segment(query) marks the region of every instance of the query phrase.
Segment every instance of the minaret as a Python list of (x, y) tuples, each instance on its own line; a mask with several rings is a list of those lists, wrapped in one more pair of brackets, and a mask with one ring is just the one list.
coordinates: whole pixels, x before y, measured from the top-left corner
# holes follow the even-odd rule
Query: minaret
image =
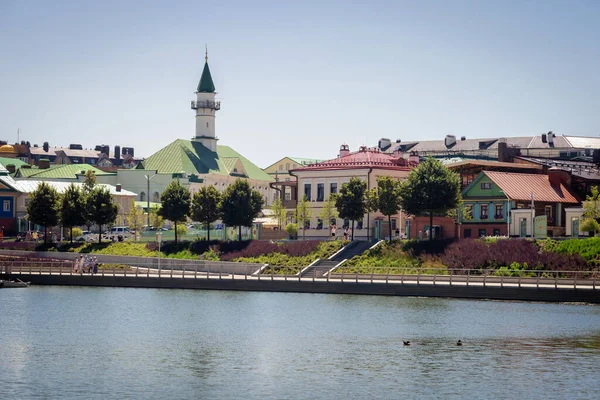
[(206, 49), (205, 63), (201, 78), (196, 91), (197, 100), (191, 102), (191, 108), (196, 110), (196, 130), (195, 137), (191, 140), (199, 142), (215, 153), (217, 148), (216, 142), (218, 140), (215, 135), (215, 112), (220, 109), (220, 102), (215, 101), (216, 92), (207, 61), (208, 59), (207, 51)]

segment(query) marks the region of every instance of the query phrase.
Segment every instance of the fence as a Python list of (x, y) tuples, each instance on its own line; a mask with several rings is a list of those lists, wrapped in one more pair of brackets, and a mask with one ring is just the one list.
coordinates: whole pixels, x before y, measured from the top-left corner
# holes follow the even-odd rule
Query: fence
[(0, 266), (0, 274), (15, 275), (47, 275), (98, 276), (154, 278), (256, 280), (312, 282), (369, 283), (411, 285), (449, 286), (512, 287), (546, 288), (597, 289), (596, 282), (600, 276), (600, 271), (542, 271), (538, 270), (506, 271), (478, 271), (466, 269), (449, 269), (437, 270), (417, 268), (405, 268), (375, 267), (352, 272), (352, 267), (335, 270), (320, 278), (314, 276), (302, 278), (295, 267), (277, 267), (277, 273), (266, 265), (260, 268), (250, 265), (226, 265), (219, 263), (169, 265), (164, 268), (151, 268), (147, 266), (116, 263), (104, 263), (100, 265), (97, 274), (75, 270), (73, 262), (65, 261), (46, 261), (24, 260), (22, 261), (4, 261)]

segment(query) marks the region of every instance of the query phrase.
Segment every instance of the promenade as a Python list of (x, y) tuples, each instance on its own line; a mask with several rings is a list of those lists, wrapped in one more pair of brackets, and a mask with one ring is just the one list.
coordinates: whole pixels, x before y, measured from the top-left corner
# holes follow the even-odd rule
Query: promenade
[(482, 275), (475, 275), (471, 272), (450, 275), (410, 274), (395, 275), (385, 274), (385, 269), (373, 270), (373, 274), (341, 274), (331, 273), (322, 278), (310, 277), (303, 278), (298, 274), (262, 274), (260, 269), (250, 270), (245, 266), (236, 271), (229, 265), (203, 270), (197, 266), (191, 268), (185, 265), (179, 268), (173, 264), (167, 269), (148, 268), (141, 266), (131, 266), (115, 265), (102, 268), (97, 274), (74, 273), (70, 264), (65, 262), (4, 262), (0, 268), (0, 277), (18, 279), (40, 285), (102, 286), (121, 287), (232, 290), (379, 295), (467, 298), (475, 299), (600, 303), (600, 291), (594, 275), (587, 272), (573, 272), (566, 278), (551, 278), (540, 274), (536, 277), (517, 277)]

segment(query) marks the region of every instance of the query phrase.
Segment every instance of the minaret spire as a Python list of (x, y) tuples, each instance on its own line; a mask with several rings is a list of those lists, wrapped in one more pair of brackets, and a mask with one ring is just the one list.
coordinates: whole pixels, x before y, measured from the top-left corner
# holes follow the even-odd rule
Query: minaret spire
[(205, 60), (206, 64), (208, 60), (208, 54), (207, 45), (205, 42)]
[(215, 100), (216, 91), (208, 65), (208, 53), (207, 44), (205, 44), (205, 62), (200, 81), (197, 87), (196, 96), (196, 101), (191, 101), (191, 107), (196, 113), (196, 133), (192, 141), (199, 142), (212, 151), (216, 151), (217, 147), (216, 143), (217, 139), (215, 133), (215, 112), (220, 110), (220, 102)]

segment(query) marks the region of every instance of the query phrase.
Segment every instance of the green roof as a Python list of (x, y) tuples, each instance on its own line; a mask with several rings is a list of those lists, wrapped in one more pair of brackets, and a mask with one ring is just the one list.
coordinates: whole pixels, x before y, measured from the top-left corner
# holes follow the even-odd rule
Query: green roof
[(215, 87), (211, 75), (208, 64), (206, 61), (199, 84), (197, 88), (197, 92), (206, 93), (215, 93)]
[(6, 165), (11, 165), (9, 164), (15, 165), (16, 169), (20, 168), (23, 165), (27, 165), (28, 163), (16, 158), (0, 157), (0, 164), (1, 164), (6, 167)]
[[(217, 146), (217, 153), (213, 152), (199, 142), (188, 140), (178, 139), (147, 158), (140, 164), (144, 169), (155, 170), (159, 173), (171, 174), (183, 171), (188, 174), (210, 174), (229, 175), (246, 177), (252, 179), (267, 181), (273, 181), (273, 178), (257, 166), (229, 147), (227, 146)], [(242, 165), (243, 171), (233, 171), (238, 162)]]
[(301, 165), (306, 165), (318, 163), (324, 161), (324, 160), (317, 159), (311, 158), (287, 157), (289, 158), (297, 163)]
[(96, 174), (101, 176), (105, 172), (89, 164), (59, 164), (57, 165), (51, 165), (50, 168), (45, 169), (35, 168), (21, 168), (16, 172), (15, 177), (20, 178), (51, 179), (76, 179), (77, 175), (84, 171), (92, 170)]

